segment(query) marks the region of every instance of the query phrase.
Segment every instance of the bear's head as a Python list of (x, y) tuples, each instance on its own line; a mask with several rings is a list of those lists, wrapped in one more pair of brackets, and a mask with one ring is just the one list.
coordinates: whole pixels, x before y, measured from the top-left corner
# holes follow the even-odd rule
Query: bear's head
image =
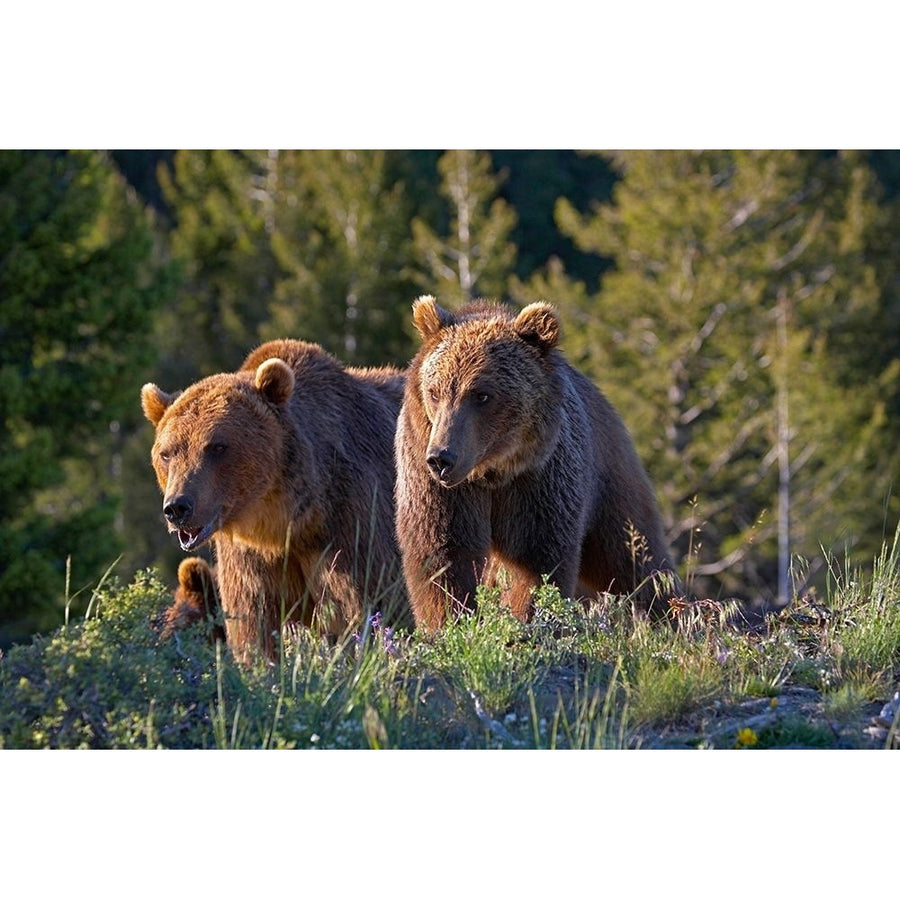
[[(172, 603), (165, 611), (162, 617), (161, 639), (167, 639), (175, 632), (188, 628), (196, 623), (215, 618), (220, 614), (221, 610), (213, 571), (205, 561), (197, 556), (182, 560), (178, 568), (178, 585), (175, 590)], [(225, 632), (220, 623), (214, 623), (211, 637), (225, 642)]]
[(464, 308), (456, 315), (439, 306), (433, 297), (425, 296), (414, 302), (412, 319), (424, 342), (411, 370), (410, 388), (428, 423), (429, 434), (424, 456), (432, 475), (442, 486), (453, 487), (467, 480), (499, 483), (541, 462), (550, 453), (557, 438), (560, 381), (558, 377), (559, 356), (555, 349), (560, 336), (559, 320), (553, 307), (546, 303), (532, 303), (516, 314), (505, 306), (481, 301)]
[(284, 516), (278, 505), (282, 502), (282, 458), (286, 427), (282, 413), (294, 390), (294, 373), (281, 359), (268, 359), (251, 371), (214, 375), (198, 382), (181, 393), (167, 394), (153, 384), (145, 384), (140, 394), (145, 415), (157, 429), (150, 457), (163, 495), (163, 512), (170, 532), (176, 533), (182, 550), (193, 551), (218, 531), (245, 538), (274, 530)]

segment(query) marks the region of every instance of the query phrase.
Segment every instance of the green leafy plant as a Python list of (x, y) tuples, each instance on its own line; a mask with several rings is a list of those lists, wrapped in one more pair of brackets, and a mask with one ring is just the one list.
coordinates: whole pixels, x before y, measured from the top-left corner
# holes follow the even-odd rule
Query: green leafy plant
[(900, 560), (895, 539), (867, 569), (831, 563), (834, 577), (822, 602), (804, 595), (786, 609), (748, 624), (732, 604), (707, 601), (674, 605), (669, 622), (653, 625), (633, 614), (629, 598), (601, 594), (590, 606), (563, 597), (547, 582), (535, 591), (535, 615), (527, 624), (515, 619), (503, 605), (501, 589), (479, 589), (478, 610), (429, 635), (393, 630), (377, 613), (333, 643), (303, 628), (284, 629), (278, 662), (237, 666), (224, 646), (210, 643), (210, 629), (202, 622), (161, 641), (160, 618), (172, 595), (153, 572), (142, 571), (127, 585), (108, 573), (92, 591), (87, 614), (0, 656), (0, 745), (11, 748), (287, 748), (332, 749), (441, 748), (576, 749), (686, 747), (740, 748), (892, 746), (893, 739), (883, 722), (869, 735), (872, 715), (896, 692), (900, 666), (895, 607), (900, 606)]

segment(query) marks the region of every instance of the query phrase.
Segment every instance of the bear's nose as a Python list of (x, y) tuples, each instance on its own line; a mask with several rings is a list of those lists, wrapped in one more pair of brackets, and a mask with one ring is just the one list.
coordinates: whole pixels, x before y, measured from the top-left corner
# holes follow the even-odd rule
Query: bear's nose
[(193, 505), (191, 499), (182, 495), (169, 502), (164, 504), (163, 511), (166, 519), (176, 526), (184, 523), (189, 520), (193, 512)]
[(432, 470), (439, 478), (443, 478), (451, 471), (457, 460), (457, 454), (449, 449), (445, 448), (440, 450), (435, 450), (429, 451), (426, 458), (426, 462)]

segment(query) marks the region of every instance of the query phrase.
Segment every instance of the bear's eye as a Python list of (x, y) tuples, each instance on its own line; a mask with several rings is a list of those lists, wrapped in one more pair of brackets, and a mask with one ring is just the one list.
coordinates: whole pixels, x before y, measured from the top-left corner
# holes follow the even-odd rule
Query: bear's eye
[(439, 401), (437, 390), (431, 389), (428, 393), (430, 399), (433, 403), (437, 404)]
[(171, 459), (171, 453), (168, 451), (164, 451), (159, 453), (159, 459), (164, 463), (169, 463)]
[(477, 405), (482, 406), (486, 405), (491, 397), (487, 392), (479, 391), (474, 394), (475, 400)]
[(216, 442), (208, 445), (207, 452), (214, 457), (220, 457), (224, 455), (227, 449), (227, 444), (220, 442)]

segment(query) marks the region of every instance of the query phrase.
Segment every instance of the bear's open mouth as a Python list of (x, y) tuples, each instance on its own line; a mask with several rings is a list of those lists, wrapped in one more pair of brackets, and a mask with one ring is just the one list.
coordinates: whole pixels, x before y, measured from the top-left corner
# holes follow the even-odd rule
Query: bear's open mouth
[(182, 527), (177, 529), (177, 535), (181, 549), (186, 552), (194, 550), (206, 541), (213, 534), (215, 524), (211, 523), (204, 526), (192, 529)]

